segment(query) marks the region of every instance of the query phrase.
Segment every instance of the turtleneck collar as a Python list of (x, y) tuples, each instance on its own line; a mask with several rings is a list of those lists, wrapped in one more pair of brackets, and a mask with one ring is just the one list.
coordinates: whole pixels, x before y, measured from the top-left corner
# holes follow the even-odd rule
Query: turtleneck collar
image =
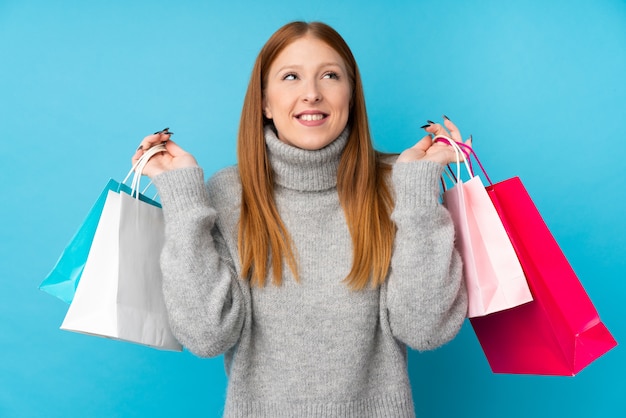
[(265, 126), (265, 137), (269, 158), (274, 174), (275, 183), (286, 188), (302, 191), (321, 191), (336, 187), (339, 162), (343, 151), (346, 145), (349, 134), (349, 128), (345, 129), (336, 140), (320, 150), (305, 150), (287, 144), (279, 140), (272, 126)]

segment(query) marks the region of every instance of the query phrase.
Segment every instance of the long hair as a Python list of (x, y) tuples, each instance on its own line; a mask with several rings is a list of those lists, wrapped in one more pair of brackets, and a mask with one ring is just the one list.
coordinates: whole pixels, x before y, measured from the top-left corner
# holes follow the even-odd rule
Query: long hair
[(281, 282), (283, 259), (297, 280), (299, 276), (292, 240), (281, 219), (274, 200), (273, 173), (266, 149), (263, 126), (271, 122), (263, 116), (263, 95), (270, 66), (283, 49), (294, 41), (307, 35), (325, 42), (339, 54), (345, 63), (352, 89), (352, 94), (349, 117), (350, 134), (339, 164), (337, 178), (337, 190), (351, 236), (353, 247), (352, 268), (345, 280), (352, 289), (363, 289), (369, 282), (374, 287), (384, 282), (390, 265), (395, 228), (391, 218), (393, 199), (388, 180), (390, 166), (382, 161), (382, 156), (375, 151), (372, 144), (360, 74), (354, 56), (343, 38), (328, 25), (318, 22), (292, 22), (282, 27), (269, 38), (256, 59), (244, 101), (238, 135), (238, 167), (242, 185), (242, 197), (238, 239), (238, 245), (243, 277), (250, 280), (253, 285), (264, 286), (270, 267), (272, 272), (272, 283), (279, 286)]

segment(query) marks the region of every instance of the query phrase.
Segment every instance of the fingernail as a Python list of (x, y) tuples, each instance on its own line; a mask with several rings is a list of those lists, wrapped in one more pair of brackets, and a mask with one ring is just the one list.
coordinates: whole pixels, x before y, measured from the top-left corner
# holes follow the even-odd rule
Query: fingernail
[(445, 118), (445, 119), (450, 121), (450, 120), (444, 113), (443, 118)]
[(162, 145), (166, 145), (168, 141), (164, 141), (160, 144)]
[(427, 120), (428, 124), (433, 125), (431, 124), (435, 124), (436, 123), (430, 120)]
[(141, 146), (140, 144), (139, 147), (138, 146), (137, 151), (144, 149), (143, 148), (142, 144)]
[(428, 127), (432, 125), (431, 124), (427, 124), (422, 126), (419, 128), (424, 129)]
[(471, 143), (472, 142), (473, 145), (473, 137), (470, 133), (469, 139)]
[(175, 133), (171, 132), (164, 132), (164, 134), (168, 135), (172, 135)]

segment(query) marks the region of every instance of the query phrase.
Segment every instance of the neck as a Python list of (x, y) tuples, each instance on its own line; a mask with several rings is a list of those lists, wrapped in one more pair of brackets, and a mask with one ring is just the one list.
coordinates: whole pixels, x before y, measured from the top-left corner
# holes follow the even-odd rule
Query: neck
[(277, 185), (287, 188), (304, 191), (320, 191), (336, 187), (339, 162), (349, 136), (349, 129), (347, 128), (329, 145), (319, 150), (306, 150), (291, 146), (279, 140), (276, 134), (271, 126), (266, 126), (265, 131), (265, 136), (268, 153), (271, 165), (274, 172), (274, 180)]

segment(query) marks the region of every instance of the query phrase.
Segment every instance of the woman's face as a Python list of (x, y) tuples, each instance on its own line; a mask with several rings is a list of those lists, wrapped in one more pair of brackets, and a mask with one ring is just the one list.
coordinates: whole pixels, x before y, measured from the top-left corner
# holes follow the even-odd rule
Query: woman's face
[(307, 35), (289, 44), (276, 58), (269, 69), (264, 95), (263, 109), (266, 117), (273, 120), (280, 140), (301, 149), (316, 150), (323, 148), (335, 140), (347, 125), (352, 92), (344, 61), (334, 49), (322, 41)]

